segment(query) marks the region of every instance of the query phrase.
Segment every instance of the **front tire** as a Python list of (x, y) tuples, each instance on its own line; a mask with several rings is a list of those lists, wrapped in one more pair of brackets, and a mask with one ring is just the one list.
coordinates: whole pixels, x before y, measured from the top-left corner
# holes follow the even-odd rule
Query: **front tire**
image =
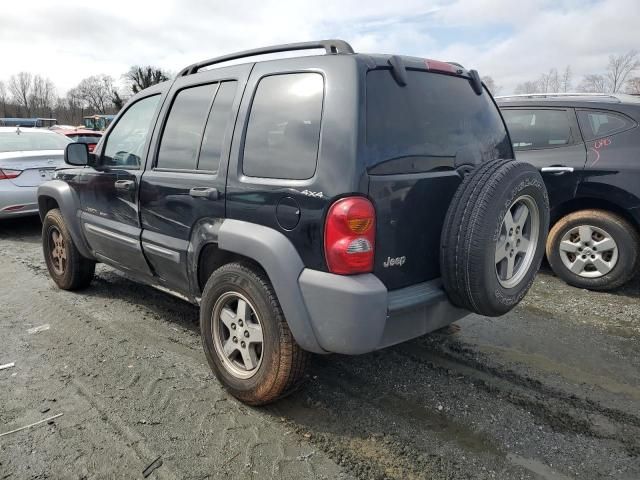
[(264, 273), (260, 270), (241, 263), (231, 263), (221, 267), (213, 273), (207, 282), (203, 293), (200, 312), (200, 323), (203, 346), (207, 360), (217, 378), (234, 397), (249, 405), (264, 405), (291, 393), (301, 382), (310, 355), (299, 347), (292, 336), (272, 286)]
[(59, 209), (52, 209), (47, 212), (43, 222), (42, 237), (43, 252), (49, 274), (58, 287), (65, 290), (77, 290), (88, 287), (94, 276), (96, 261), (85, 258), (80, 254), (75, 245), (61, 213)]
[(640, 238), (634, 227), (624, 218), (616, 214), (603, 210), (590, 209), (574, 212), (560, 219), (551, 229), (546, 244), (546, 254), (551, 267), (556, 275), (570, 285), (580, 288), (599, 291), (609, 290), (622, 286), (636, 273), (640, 259)]

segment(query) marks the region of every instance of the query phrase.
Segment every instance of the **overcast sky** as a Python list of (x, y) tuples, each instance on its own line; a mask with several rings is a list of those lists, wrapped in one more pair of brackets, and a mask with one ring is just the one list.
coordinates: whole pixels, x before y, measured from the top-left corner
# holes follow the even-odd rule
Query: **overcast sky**
[(61, 95), (88, 75), (106, 73), (117, 79), (133, 64), (151, 64), (176, 72), (189, 63), (220, 54), (265, 45), (324, 38), (341, 38), (350, 42), (358, 52), (406, 54), (458, 62), (493, 77), (504, 93), (510, 93), (519, 82), (534, 79), (554, 66), (561, 70), (568, 64), (572, 66), (574, 86), (586, 73), (597, 73), (605, 69), (610, 54), (619, 54), (640, 46), (640, 0), (421, 0), (366, 0), (362, 1), (330, 0), (307, 2), (300, 0), (269, 1), (265, 0), (157, 0), (150, 2), (115, 0), (66, 3), (47, 0), (21, 0), (4, 5), (0, 14), (0, 80), (7, 80), (12, 74), (25, 70), (52, 78)]

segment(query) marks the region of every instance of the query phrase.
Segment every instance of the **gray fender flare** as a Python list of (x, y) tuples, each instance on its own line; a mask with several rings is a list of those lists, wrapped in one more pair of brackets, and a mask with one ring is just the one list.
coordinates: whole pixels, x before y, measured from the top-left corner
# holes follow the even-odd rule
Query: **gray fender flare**
[(327, 353), (319, 345), (304, 301), (298, 280), (304, 268), (304, 265), (294, 246), (283, 234), (271, 228), (237, 220), (225, 219), (218, 232), (218, 244), (219, 248), (245, 256), (254, 260), (260, 264), (267, 274), (273, 286), (290, 329), (296, 341), (303, 349), (316, 353)]
[(40, 217), (43, 221), (47, 211), (47, 197), (55, 200), (58, 205), (76, 247), (82, 256), (90, 259), (94, 258), (81, 230), (81, 222), (79, 217), (80, 211), (80, 202), (77, 194), (66, 182), (59, 180), (52, 180), (42, 184), (38, 187), (37, 194)]

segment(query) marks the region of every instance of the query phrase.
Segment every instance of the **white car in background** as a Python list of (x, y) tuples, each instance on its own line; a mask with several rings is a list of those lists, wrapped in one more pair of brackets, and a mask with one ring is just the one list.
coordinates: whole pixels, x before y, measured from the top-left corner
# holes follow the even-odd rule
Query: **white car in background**
[(46, 129), (10, 127), (0, 127), (0, 219), (38, 214), (37, 195), (37, 187), (42, 183), (51, 179), (56, 168), (64, 165), (64, 150), (67, 144), (73, 142), (66, 137)]

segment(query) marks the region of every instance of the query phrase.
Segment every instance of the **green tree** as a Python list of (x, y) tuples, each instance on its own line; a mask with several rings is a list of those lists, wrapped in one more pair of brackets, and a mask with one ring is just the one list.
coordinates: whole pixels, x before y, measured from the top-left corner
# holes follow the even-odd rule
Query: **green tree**
[(131, 67), (127, 73), (124, 76), (130, 87), (133, 94), (135, 94), (144, 89), (156, 84), (160, 83), (169, 79), (169, 74), (161, 69), (151, 66), (140, 66), (136, 65)]

